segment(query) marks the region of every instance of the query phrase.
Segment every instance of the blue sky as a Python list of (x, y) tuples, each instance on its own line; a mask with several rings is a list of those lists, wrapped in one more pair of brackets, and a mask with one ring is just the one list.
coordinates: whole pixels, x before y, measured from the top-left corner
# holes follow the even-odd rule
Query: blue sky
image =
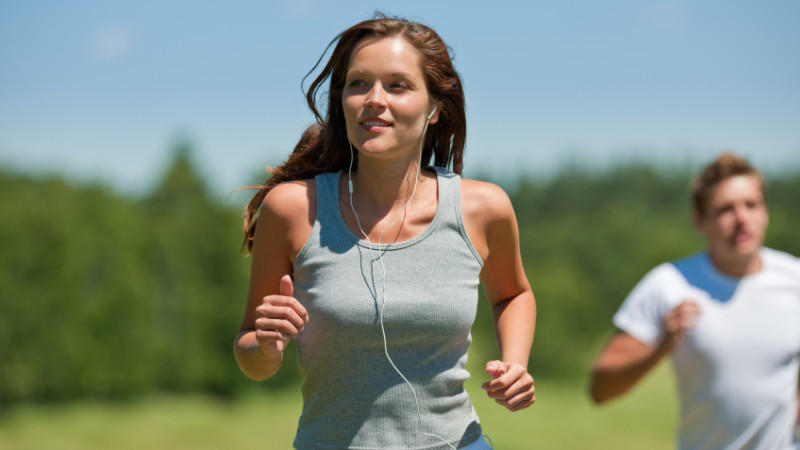
[(608, 1), (490, 2), (471, 7), (468, 2), (308, 0), (204, 2), (0, 1), (0, 164), (24, 170), (59, 172), (79, 180), (98, 179), (125, 191), (140, 192), (152, 185), (168, 160), (170, 145), (182, 137), (193, 141), (196, 160), (216, 190), (224, 193), (251, 180), (264, 165), (280, 163), (313, 119), (304, 102), (299, 83), (334, 35), (377, 10), (432, 25), (453, 49), (456, 66), (464, 81), (468, 112), (466, 173), (483, 170), (499, 177), (526, 173), (543, 177), (569, 160), (597, 166), (635, 158), (676, 165), (701, 165), (723, 148), (738, 151), (769, 171), (800, 163), (800, 1)]

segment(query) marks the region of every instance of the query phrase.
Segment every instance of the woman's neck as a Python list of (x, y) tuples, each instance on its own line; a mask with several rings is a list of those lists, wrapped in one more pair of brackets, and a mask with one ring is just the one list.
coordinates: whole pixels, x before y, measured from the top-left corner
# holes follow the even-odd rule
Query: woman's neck
[(359, 167), (357, 171), (352, 172), (353, 190), (351, 195), (348, 191), (348, 175), (341, 177), (339, 206), (344, 220), (355, 234), (364, 236), (368, 241), (384, 243), (408, 240), (420, 234), (432, 221), (437, 209), (438, 199), (438, 188), (435, 174), (418, 172), (418, 161), (414, 160), (406, 164), (388, 164), (372, 161), (365, 163), (359, 160)]
[(415, 190), (424, 182), (424, 176), (419, 172), (419, 163), (416, 159), (408, 162), (392, 161), (377, 161), (364, 158), (359, 161), (359, 168), (351, 173), (353, 186), (353, 201), (358, 203), (360, 210), (376, 213), (389, 212), (398, 208), (402, 208), (410, 199)]

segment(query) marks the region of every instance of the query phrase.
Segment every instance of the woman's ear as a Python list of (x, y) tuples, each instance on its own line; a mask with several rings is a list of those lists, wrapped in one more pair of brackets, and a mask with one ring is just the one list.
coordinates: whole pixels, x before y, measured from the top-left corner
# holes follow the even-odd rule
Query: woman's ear
[(438, 105), (434, 104), (432, 109), (430, 113), (428, 114), (426, 118), (427, 118), (429, 124), (433, 124), (437, 123), (439, 115), (439, 109)]

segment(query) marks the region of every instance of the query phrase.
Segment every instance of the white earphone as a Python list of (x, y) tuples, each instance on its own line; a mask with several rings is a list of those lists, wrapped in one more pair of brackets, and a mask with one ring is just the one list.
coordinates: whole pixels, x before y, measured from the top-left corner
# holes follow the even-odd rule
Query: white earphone
[(433, 117), (435, 113), (438, 109), (438, 108), (435, 104), (432, 110), (427, 116), (427, 120), (429, 120)]

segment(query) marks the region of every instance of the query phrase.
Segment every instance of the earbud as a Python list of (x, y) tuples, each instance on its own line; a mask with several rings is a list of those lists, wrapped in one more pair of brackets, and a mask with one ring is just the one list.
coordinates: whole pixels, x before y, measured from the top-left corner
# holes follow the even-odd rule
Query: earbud
[(434, 105), (434, 106), (431, 112), (428, 114), (427, 119), (428, 120), (430, 120), (438, 109), (437, 105)]

